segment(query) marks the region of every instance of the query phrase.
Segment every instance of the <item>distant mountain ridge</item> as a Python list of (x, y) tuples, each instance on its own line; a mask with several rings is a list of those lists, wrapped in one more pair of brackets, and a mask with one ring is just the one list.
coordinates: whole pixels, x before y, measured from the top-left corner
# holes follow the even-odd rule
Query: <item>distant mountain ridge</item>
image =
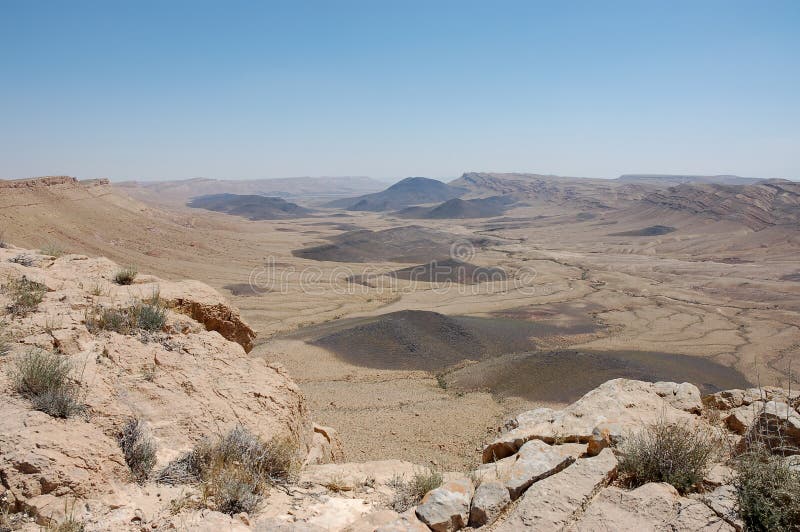
[(615, 180), (627, 183), (653, 183), (672, 186), (680, 184), (689, 183), (724, 184), (735, 185), (754, 184), (764, 180), (760, 178), (748, 177), (744, 177), (733, 175), (699, 175), (645, 174), (623, 174)]
[(488, 218), (502, 215), (515, 201), (512, 196), (494, 196), (486, 198), (466, 199), (454, 198), (433, 207), (410, 207), (397, 212), (396, 215), (403, 218), (428, 219), (453, 219)]

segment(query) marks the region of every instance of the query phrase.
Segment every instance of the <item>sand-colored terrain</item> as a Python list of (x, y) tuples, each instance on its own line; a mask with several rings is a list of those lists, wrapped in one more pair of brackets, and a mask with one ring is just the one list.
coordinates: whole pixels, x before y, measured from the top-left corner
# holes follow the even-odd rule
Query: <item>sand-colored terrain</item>
[[(591, 207), (589, 184), (579, 190), (580, 200), (570, 207), (568, 194), (552, 192), (555, 201), (529, 201), (494, 219), (404, 220), (382, 213), (324, 210), (312, 217), (293, 220), (254, 221), (210, 211), (140, 203), (107, 183), (65, 183), (0, 189), (0, 225), (5, 239), (19, 246), (37, 248), (53, 243), (75, 252), (103, 256), (167, 279), (200, 279), (227, 295), (259, 335), (251, 355), (282, 363), (307, 397), (314, 420), (339, 430), (348, 460), (399, 458), (456, 469), (467, 466), (507, 415), (538, 404), (563, 404), (597, 385), (591, 375), (601, 365), (603, 380), (613, 375), (688, 380), (708, 389), (742, 387), (736, 380), (786, 386), (800, 347), (800, 231), (794, 226), (754, 227), (729, 218), (704, 216), (637, 200), (642, 190), (616, 190), (602, 206)], [(500, 339), (469, 353), (470, 360), (444, 367), (359, 364), (357, 358), (340, 356), (347, 342), (363, 342), (357, 333), (384, 314), (408, 311), (432, 311), (447, 317), (494, 320), (516, 341), (510, 320), (531, 323), (528, 349), (514, 343), (514, 352), (540, 353), (539, 359), (508, 353), (508, 359), (497, 358)], [(391, 262), (360, 257), (358, 262), (333, 262), (297, 257), (295, 250), (330, 244), (352, 229), (378, 231), (412, 225), (452, 235), (447, 245), (475, 266), (504, 269), (508, 279), (474, 284), (437, 283), (380, 275), (428, 262)], [(406, 354), (428, 349), (393, 321), (386, 326)], [(664, 234), (629, 236), (655, 225), (675, 229)], [(551, 394), (556, 379), (573, 384), (567, 395)], [(370, 282), (359, 284), (347, 280), (352, 276), (368, 275)], [(316, 340), (339, 333), (337, 345)], [(369, 346), (354, 345), (353, 352), (369, 352)]]

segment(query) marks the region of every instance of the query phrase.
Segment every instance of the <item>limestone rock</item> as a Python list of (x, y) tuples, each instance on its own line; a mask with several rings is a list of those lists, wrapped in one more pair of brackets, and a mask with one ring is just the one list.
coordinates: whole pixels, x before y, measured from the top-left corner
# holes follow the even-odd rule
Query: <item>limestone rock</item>
[(336, 430), (330, 427), (326, 427), (315, 424), (313, 426), (313, 436), (311, 446), (306, 462), (310, 464), (322, 464), (332, 462), (338, 462), (342, 460), (344, 455), (341, 441)]
[(568, 524), (586, 505), (599, 490), (608, 485), (616, 476), (617, 460), (610, 449), (605, 449), (596, 457), (578, 459), (575, 463), (559, 473), (533, 484), (518, 501), (506, 517), (493, 530), (497, 532), (515, 532), (529, 528), (533, 530), (559, 530)]
[[(616, 424), (622, 432), (638, 430), (643, 426), (654, 423), (663, 414), (668, 421), (696, 422), (696, 417), (685, 410), (694, 410), (696, 405), (686, 397), (700, 396), (686, 386), (675, 384), (670, 387), (665, 383), (653, 383), (623, 379), (614, 379), (585, 394), (582, 398), (560, 411), (544, 408), (539, 408), (517, 416), (518, 427), (505, 433), (484, 448), (482, 459), (485, 463), (513, 455), (527, 440), (538, 439), (550, 443), (558, 441), (587, 443), (591, 439), (594, 428), (603, 423)], [(673, 390), (672, 396), (667, 390)]]
[(653, 384), (653, 390), (673, 407), (688, 412), (699, 414), (702, 409), (702, 402), (700, 393), (697, 387), (689, 383), (657, 382)]
[(390, 510), (379, 510), (364, 516), (355, 522), (343, 529), (343, 532), (373, 532), (382, 526), (391, 524), (401, 518), (397, 512)]
[(474, 493), (474, 487), (468, 479), (448, 482), (426, 494), (416, 510), (416, 516), (434, 532), (448, 532), (464, 528), (468, 522), (472, 497)]
[(757, 432), (773, 451), (785, 454), (797, 454), (800, 447), (800, 414), (785, 403), (768, 401), (758, 415), (750, 430)]
[(734, 527), (737, 532), (744, 530), (744, 523), (740, 518), (737, 511), (737, 498), (736, 489), (730, 485), (721, 485), (701, 499), (714, 511), (716, 515), (720, 517), (730, 525)]
[(471, 504), (469, 520), (469, 525), (473, 527), (479, 527), (493, 522), (500, 513), (511, 501), (507, 488), (502, 483), (495, 481), (483, 483), (477, 488)]
[(603, 490), (592, 502), (580, 518), (565, 529), (571, 531), (592, 531), (609, 530), (637, 532), (643, 530), (664, 531), (684, 530), (701, 531), (731, 531), (735, 530), (702, 502), (681, 497), (673, 487), (664, 483), (649, 483), (631, 491), (613, 487)]
[(604, 449), (620, 443), (624, 438), (621, 427), (619, 425), (611, 423), (602, 423), (594, 428), (586, 448), (586, 452), (588, 456), (596, 456)]
[(539, 440), (532, 440), (522, 445), (511, 468), (507, 479), (503, 482), (508, 491), (511, 500), (515, 500), (534, 483), (562, 470), (574, 461), (573, 457), (564, 455), (556, 451), (549, 445)]
[(207, 330), (219, 332), (224, 338), (240, 344), (247, 353), (252, 349), (256, 334), (241, 318), (238, 311), (220, 294), (207, 285), (198, 281), (189, 280), (176, 282), (158, 282), (158, 288), (160, 296), (169, 306), (203, 324)]
[(409, 478), (419, 469), (414, 463), (398, 460), (387, 460), (367, 462), (334, 464), (308, 465), (301, 474), (300, 484), (314, 484), (323, 486), (334, 481), (342, 481), (353, 487), (363, 484), (365, 480), (371, 480), (378, 484), (386, 484), (397, 475)]
[(740, 435), (745, 434), (754, 421), (759, 411), (764, 404), (760, 402), (755, 402), (748, 405), (743, 405), (730, 409), (727, 414), (723, 419), (727, 428), (733, 432)]
[(375, 532), (430, 532), (428, 526), (418, 519), (413, 509), (412, 509), (400, 515), (400, 518), (387, 524), (380, 526), (375, 529)]

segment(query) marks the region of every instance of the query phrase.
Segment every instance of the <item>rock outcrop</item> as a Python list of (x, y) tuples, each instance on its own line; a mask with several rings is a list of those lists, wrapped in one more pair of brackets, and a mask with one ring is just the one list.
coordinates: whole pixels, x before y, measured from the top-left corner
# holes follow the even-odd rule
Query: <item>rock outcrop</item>
[[(299, 453), (313, 455), (316, 461), (328, 461), (339, 452), (335, 431), (320, 427), (315, 432), (303, 396), (282, 367), (247, 355), (243, 346), (226, 338), (225, 334), (246, 344), (252, 332), (231, 307), (208, 286), (195, 282), (169, 282), (144, 275), (132, 286), (120, 286), (111, 281), (118, 267), (109, 261), (71, 254), (55, 259), (28, 250), (0, 248), (0, 282), (26, 277), (47, 287), (41, 302), (27, 315), (6, 317), (6, 328), (13, 337), (11, 353), (0, 358), (0, 468), (1, 495), (11, 510), (25, 510), (44, 524), (69, 502), (92, 511), (81, 512), (88, 522), (111, 524), (148, 506), (156, 514), (168, 503), (155, 500), (155, 491), (168, 491), (143, 488), (133, 483), (117, 439), (125, 422), (134, 416), (146, 423), (156, 444), (159, 468), (202, 441), (241, 425), (264, 440), (287, 436), (297, 443)], [(61, 420), (33, 409), (30, 401), (15, 392), (12, 376), (16, 359), (33, 348), (54, 352), (72, 367), (71, 375), (85, 414)], [(192, 314), (200, 319), (207, 308), (208, 324), (169, 310), (161, 331), (138, 330), (122, 333), (89, 327), (86, 319), (99, 309), (126, 309), (161, 292), (164, 302), (182, 301), (198, 310)], [(32, 258), (31, 267), (8, 261), (22, 253)], [(215, 330), (214, 316), (225, 316), (229, 329)], [(9, 305), (9, 295), (0, 290), (0, 306)], [(315, 434), (327, 442), (321, 449), (315, 448)]]

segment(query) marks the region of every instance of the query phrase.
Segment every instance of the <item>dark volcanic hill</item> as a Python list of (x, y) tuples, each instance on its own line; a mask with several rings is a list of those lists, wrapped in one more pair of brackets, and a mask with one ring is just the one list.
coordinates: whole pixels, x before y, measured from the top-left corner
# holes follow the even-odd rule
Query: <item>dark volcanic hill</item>
[(480, 266), (456, 259), (445, 259), (400, 269), (381, 275), (356, 275), (349, 278), (353, 282), (369, 286), (375, 286), (381, 283), (381, 277), (386, 277), (390, 279), (400, 279), (415, 282), (422, 282), (446, 285), (453, 283), (464, 284), (474, 284), (503, 281), (507, 279), (507, 273), (501, 268)]
[(378, 231), (362, 230), (345, 233), (332, 238), (331, 243), (302, 249), (294, 250), (293, 255), (303, 258), (324, 261), (349, 262), (380, 262), (425, 263), (449, 258), (454, 245), (484, 247), (492, 241), (485, 238), (477, 238), (466, 239), (462, 236), (418, 226), (407, 226)]
[(534, 348), (532, 338), (541, 333), (543, 328), (532, 322), (460, 316), (449, 316), (429, 311), (407, 310), (382, 315), (314, 340), (313, 344), (329, 349), (350, 363), (373, 368), (435, 371), (467, 359), (477, 360), (506, 353), (523, 352)]
[(188, 202), (187, 206), (194, 208), (200, 208), (244, 217), (253, 220), (269, 220), (305, 217), (314, 212), (310, 210), (279, 198), (256, 195), (214, 194), (195, 198)]
[(493, 197), (463, 200), (459, 198), (454, 198), (434, 207), (412, 207), (399, 211), (396, 215), (403, 218), (428, 219), (455, 219), (484, 218), (502, 216), (515, 200), (510, 196), (491, 196)]
[(354, 198), (338, 200), (325, 204), (329, 207), (344, 208), (349, 210), (383, 212), (402, 209), (410, 206), (445, 201), (459, 196), (467, 191), (463, 188), (450, 186), (440, 181), (422, 177), (409, 177), (391, 186), (383, 191)]
[(783, 180), (770, 180), (751, 185), (685, 184), (652, 193), (643, 200), (647, 203), (716, 219), (725, 219), (739, 222), (755, 230), (777, 225), (800, 225), (800, 183)]

